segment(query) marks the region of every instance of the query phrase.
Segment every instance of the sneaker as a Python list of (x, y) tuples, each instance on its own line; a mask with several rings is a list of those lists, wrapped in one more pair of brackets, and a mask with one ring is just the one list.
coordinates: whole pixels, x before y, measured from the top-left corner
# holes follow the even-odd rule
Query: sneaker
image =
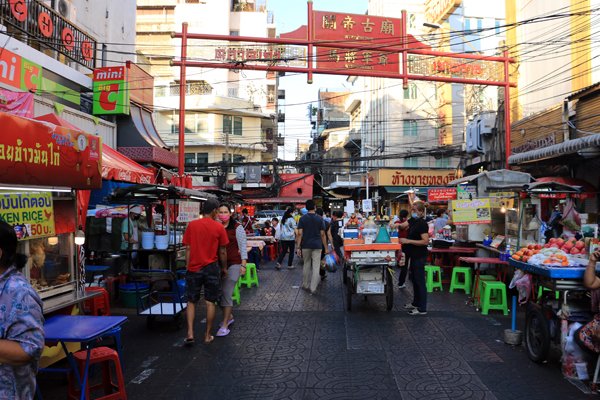
[(401, 289), (405, 289), (407, 287), (406, 284), (401, 284), (403, 285), (399, 285), (398, 288)]
[(407, 303), (404, 305), (404, 309), (408, 310), (412, 310), (417, 308), (411, 303)]
[(291, 270), (295, 269), (295, 266), (294, 265), (290, 265), (286, 267), (288, 268), (287, 269)]
[(281, 270), (281, 264), (277, 263), (275, 267), (277, 270)]
[(425, 311), (420, 311), (416, 308), (414, 308), (408, 312), (408, 314), (413, 316), (420, 315), (425, 315), (428, 313)]

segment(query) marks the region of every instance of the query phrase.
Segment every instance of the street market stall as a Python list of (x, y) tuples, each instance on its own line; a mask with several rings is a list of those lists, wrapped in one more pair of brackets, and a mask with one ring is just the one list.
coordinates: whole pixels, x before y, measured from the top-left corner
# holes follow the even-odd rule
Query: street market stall
[(77, 221), (78, 207), (75, 190), (86, 190), (101, 187), (101, 163), (102, 143), (99, 137), (66, 127), (58, 126), (45, 122), (40, 122), (0, 112), (0, 125), (3, 129), (3, 136), (0, 142), (0, 218), (14, 226), (19, 242), (18, 252), (29, 258), (23, 272), (44, 301), (44, 313), (48, 313), (82, 301), (86, 298), (83, 286), (83, 233), (79, 228), (81, 221)]

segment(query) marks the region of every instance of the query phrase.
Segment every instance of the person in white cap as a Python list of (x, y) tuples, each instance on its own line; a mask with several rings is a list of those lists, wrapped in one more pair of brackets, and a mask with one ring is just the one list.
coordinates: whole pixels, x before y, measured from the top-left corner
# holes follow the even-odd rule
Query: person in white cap
[[(141, 216), (141, 207), (136, 205), (129, 209), (129, 217), (123, 221), (121, 228), (122, 239), (121, 244), (121, 250), (139, 250), (139, 229), (138, 222)], [(137, 253), (132, 251), (131, 256), (132, 263), (135, 265), (137, 260)]]

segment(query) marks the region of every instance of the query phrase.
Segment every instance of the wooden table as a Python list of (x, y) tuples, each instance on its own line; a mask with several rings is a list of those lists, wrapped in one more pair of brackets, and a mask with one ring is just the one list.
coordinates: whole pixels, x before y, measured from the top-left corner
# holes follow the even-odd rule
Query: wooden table
[(475, 272), (475, 275), (473, 289), (473, 295), (471, 299), (475, 305), (480, 304), (480, 294), (478, 290), (478, 286), (480, 273), (480, 269), (481, 264), (490, 264), (496, 266), (496, 270), (497, 280), (504, 282), (506, 278), (506, 273), (498, 270), (497, 266), (504, 266), (508, 265), (508, 262), (494, 257), (460, 257), (459, 260), (461, 262), (472, 265)]

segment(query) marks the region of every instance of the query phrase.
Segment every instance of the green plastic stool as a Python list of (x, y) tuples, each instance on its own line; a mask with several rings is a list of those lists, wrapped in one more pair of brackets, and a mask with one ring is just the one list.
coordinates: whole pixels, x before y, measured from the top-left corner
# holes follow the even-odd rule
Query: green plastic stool
[(481, 304), (482, 288), (482, 282), (485, 281), (496, 281), (496, 277), (492, 275), (479, 275), (478, 282), (476, 288), (474, 285), (473, 290), (474, 305), (478, 308), (479, 308)]
[(251, 288), (254, 284), (258, 287), (259, 285), (257, 271), (255, 263), (246, 263), (246, 273), (242, 276), (240, 278), (238, 282), (240, 286), (245, 284), (247, 288)]
[[(544, 292), (551, 292), (552, 290), (542, 286), (539, 286), (538, 291), (537, 297), (539, 300), (542, 296)], [(558, 300), (560, 299), (560, 293), (559, 291), (555, 291), (555, 299)]]
[[(443, 291), (441, 276), (441, 266), (427, 265), (425, 266), (426, 278), (426, 284), (427, 292), (432, 293), (436, 287)], [(437, 279), (434, 278), (437, 276)]]
[(239, 279), (238, 282), (236, 282), (232, 296), (232, 301), (239, 305), (241, 302), (239, 287)]
[[(471, 290), (472, 275), (472, 271), (470, 267), (454, 267), (452, 270), (452, 275), (450, 289), (450, 293), (453, 293), (454, 290), (459, 289), (464, 290), (466, 294), (470, 294)], [(462, 277), (462, 280), (459, 279)]]
[[(506, 287), (505, 283), (497, 281), (483, 281), (482, 309), (482, 315), (488, 315), (489, 310), (502, 310), (504, 315), (508, 315), (508, 310), (506, 294)], [(493, 297), (492, 294), (495, 290), (497, 295)]]

